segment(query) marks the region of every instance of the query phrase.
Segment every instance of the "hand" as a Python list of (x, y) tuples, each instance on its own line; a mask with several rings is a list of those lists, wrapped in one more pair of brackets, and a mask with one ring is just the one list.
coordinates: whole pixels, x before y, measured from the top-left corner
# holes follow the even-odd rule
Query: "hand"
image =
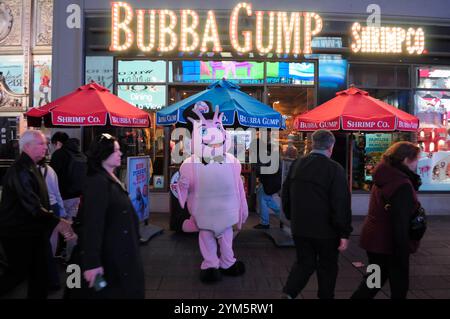
[(60, 234), (64, 236), (66, 242), (67, 241), (73, 240), (77, 238), (77, 236), (74, 232), (71, 226), (72, 222), (69, 221), (64, 219), (60, 219), (60, 221), (57, 226), (57, 229)]
[(344, 238), (341, 238), (340, 240), (340, 244), (338, 248), (339, 251), (341, 252), (345, 251), (348, 247), (349, 240)]
[(85, 280), (89, 283), (89, 288), (91, 288), (93, 287), (95, 282), (95, 278), (96, 278), (98, 274), (103, 275), (104, 273), (103, 267), (96, 267), (98, 268), (91, 269), (84, 272), (84, 276)]

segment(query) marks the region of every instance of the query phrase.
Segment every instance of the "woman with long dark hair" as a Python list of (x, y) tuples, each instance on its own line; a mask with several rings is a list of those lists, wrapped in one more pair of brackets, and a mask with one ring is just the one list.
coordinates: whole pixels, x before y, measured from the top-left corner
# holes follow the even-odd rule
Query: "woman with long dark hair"
[[(368, 215), (364, 222), (360, 239), (360, 246), (367, 251), (369, 264), (379, 265), (381, 272), (381, 287), (389, 278), (391, 293), (391, 299), (405, 299), (409, 288), (409, 255), (417, 250), (418, 243), (410, 239), (410, 221), (420, 206), (416, 193), (421, 184), (420, 177), (416, 173), (420, 152), (420, 148), (409, 142), (398, 142), (393, 145), (384, 153), (382, 162), (376, 167), (373, 178), (374, 183), (372, 189)], [(366, 276), (351, 299), (367, 299), (375, 297), (380, 288), (369, 288), (366, 281)]]
[(112, 135), (103, 133), (92, 144), (88, 152), (88, 174), (82, 196), (82, 203), (79, 215), (80, 224), (79, 229), (79, 257), (81, 264), (83, 276), (83, 289), (81, 294), (74, 292), (73, 297), (92, 298), (144, 298), (144, 275), (141, 257), (139, 249), (139, 240), (138, 221), (136, 213), (126, 191), (114, 172), (121, 164), (121, 153), (118, 141)]

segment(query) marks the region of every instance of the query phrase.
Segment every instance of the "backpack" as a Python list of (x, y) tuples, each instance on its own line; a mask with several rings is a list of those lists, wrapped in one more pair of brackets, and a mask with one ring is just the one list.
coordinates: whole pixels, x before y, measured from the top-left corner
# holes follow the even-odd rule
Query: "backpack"
[(68, 152), (70, 156), (70, 159), (67, 168), (67, 186), (66, 184), (67, 193), (74, 197), (78, 197), (81, 195), (84, 183), (87, 173), (87, 159), (85, 155), (80, 152), (76, 153), (72, 152)]

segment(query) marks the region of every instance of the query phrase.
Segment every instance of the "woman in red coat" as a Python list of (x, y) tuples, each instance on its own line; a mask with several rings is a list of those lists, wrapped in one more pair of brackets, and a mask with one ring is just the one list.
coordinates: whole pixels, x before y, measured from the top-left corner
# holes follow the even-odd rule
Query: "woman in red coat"
[[(374, 183), (371, 194), (368, 214), (364, 222), (360, 239), (360, 246), (367, 251), (369, 263), (379, 265), (381, 272), (381, 287), (389, 278), (391, 293), (391, 299), (405, 299), (409, 288), (409, 254), (416, 251), (418, 245), (410, 239), (409, 230), (410, 220), (420, 205), (416, 193), (421, 183), (420, 178), (416, 173), (420, 152), (420, 148), (409, 142), (398, 142), (390, 147), (383, 156), (383, 160), (376, 168), (374, 174)], [(366, 283), (367, 275), (353, 295), (351, 299), (367, 299), (375, 297), (380, 288), (369, 288)]]

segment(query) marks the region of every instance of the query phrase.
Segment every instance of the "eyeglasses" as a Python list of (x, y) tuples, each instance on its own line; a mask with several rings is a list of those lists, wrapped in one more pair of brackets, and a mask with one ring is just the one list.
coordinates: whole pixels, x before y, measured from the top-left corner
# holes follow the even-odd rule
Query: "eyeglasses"
[(113, 140), (114, 138), (113, 136), (107, 133), (102, 133), (99, 138), (98, 141), (99, 142), (101, 142), (105, 140)]

